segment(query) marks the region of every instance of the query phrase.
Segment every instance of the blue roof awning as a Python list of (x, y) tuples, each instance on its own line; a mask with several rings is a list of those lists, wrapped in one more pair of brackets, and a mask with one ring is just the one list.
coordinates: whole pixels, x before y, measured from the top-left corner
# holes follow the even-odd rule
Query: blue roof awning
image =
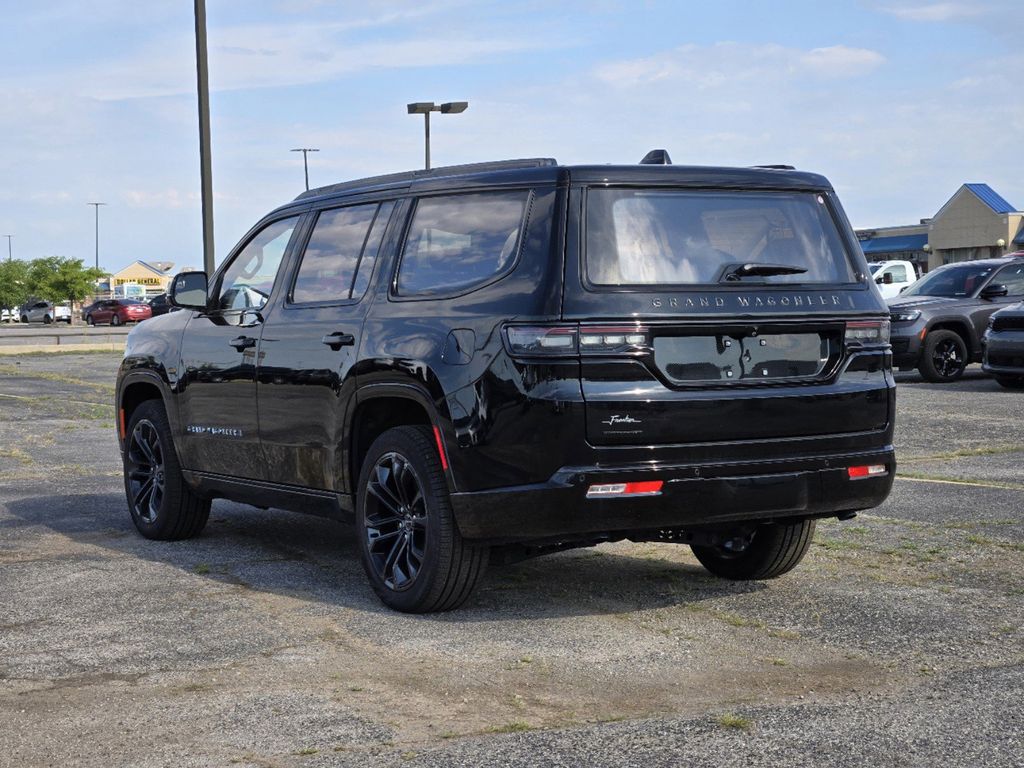
[(927, 233), (918, 235), (911, 235), (884, 237), (879, 237), (860, 241), (863, 252), (867, 255), (887, 253), (914, 251), (922, 250), (928, 239)]

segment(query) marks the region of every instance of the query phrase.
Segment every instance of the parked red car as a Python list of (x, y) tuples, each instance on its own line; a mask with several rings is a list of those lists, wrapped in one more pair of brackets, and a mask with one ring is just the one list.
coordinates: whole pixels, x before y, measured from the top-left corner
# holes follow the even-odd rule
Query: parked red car
[(83, 317), (88, 325), (95, 325), (99, 323), (107, 323), (116, 326), (129, 322), (138, 322), (152, 317), (152, 311), (149, 305), (135, 299), (112, 299), (97, 301), (83, 309)]

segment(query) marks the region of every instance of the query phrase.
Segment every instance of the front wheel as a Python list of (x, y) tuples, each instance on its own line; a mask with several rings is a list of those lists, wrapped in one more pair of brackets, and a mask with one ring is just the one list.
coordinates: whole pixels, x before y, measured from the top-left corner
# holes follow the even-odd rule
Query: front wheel
[(968, 363), (967, 347), (961, 336), (952, 331), (940, 330), (931, 333), (927, 336), (924, 345), (919, 370), (923, 378), (927, 381), (937, 383), (947, 383), (955, 381), (961, 377)]
[(489, 548), (468, 543), (462, 539), (454, 519), (446, 483), (431, 430), (422, 426), (404, 426), (388, 430), (374, 441), (362, 465), (357, 493), (357, 533), (363, 565), (375, 594), (389, 607), (404, 612), (421, 613), (454, 609), (465, 601), (483, 574), (489, 558)]
[(810, 545), (815, 528), (815, 521), (811, 519), (787, 523), (773, 523), (759, 526), (749, 538), (741, 537), (716, 546), (690, 545), (693, 553), (704, 567), (714, 575), (731, 580), (758, 580), (775, 578), (789, 572), (802, 560)]
[(174, 448), (170, 426), (162, 403), (156, 400), (144, 401), (132, 414), (128, 426), (123, 459), (125, 488), (131, 517), (139, 533), (150, 540), (179, 540), (194, 537), (203, 529), (208, 519), (211, 502), (197, 497), (184, 481)]
[(90, 313), (86, 318), (86, 322), (88, 326), (95, 326), (95, 321), (92, 315)]

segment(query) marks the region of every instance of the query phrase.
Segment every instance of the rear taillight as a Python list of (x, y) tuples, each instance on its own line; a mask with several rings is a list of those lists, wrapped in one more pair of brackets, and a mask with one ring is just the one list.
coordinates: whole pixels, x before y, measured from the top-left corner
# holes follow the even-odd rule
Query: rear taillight
[(845, 338), (846, 344), (872, 345), (889, 343), (890, 333), (890, 320), (873, 320), (871, 321), (851, 321), (846, 323)]
[(566, 356), (574, 356), (578, 353), (577, 336), (577, 328), (573, 326), (507, 326), (505, 330), (510, 351), (515, 355)]
[(635, 326), (581, 326), (579, 337), (579, 346), (581, 354), (609, 352), (624, 352), (649, 346), (649, 336), (647, 327)]

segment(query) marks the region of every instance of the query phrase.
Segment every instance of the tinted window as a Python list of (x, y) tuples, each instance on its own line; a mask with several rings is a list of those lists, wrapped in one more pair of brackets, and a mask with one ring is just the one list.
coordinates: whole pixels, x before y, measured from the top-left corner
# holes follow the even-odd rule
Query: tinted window
[(994, 267), (987, 265), (976, 265), (964, 264), (945, 266), (938, 268), (910, 286), (902, 295), (907, 296), (919, 295), (926, 296), (953, 297), (960, 297), (973, 295), (981, 286), (992, 272)]
[(992, 284), (1001, 284), (1006, 286), (1008, 290), (1008, 295), (1015, 296), (1024, 294), (1024, 263), (1009, 266), (1001, 270), (992, 280)]
[(751, 277), (744, 279), (772, 283), (852, 283), (853, 273), (844, 246), (823, 196), (815, 193), (751, 192), (712, 192), (669, 190), (635, 190), (591, 189), (587, 198), (586, 270), (591, 283), (602, 285), (679, 284), (719, 283), (734, 268), (747, 263), (782, 265), (799, 269), (799, 273)]
[(352, 298), (360, 298), (365, 292), (369, 283), (384, 234), (396, 203), (392, 201), (381, 204), (364, 249), (353, 286)]
[(292, 292), (292, 302), (301, 303), (348, 299), (351, 295), (353, 281), (362, 251), (377, 210), (377, 204), (370, 204), (321, 212), (304, 253)]
[(406, 240), (397, 281), (398, 295), (449, 294), (485, 283), (509, 269), (515, 261), (520, 233), (529, 197), (529, 191), (491, 192), (419, 199)]
[(221, 283), (221, 290), (218, 305), (221, 309), (231, 309), (262, 308), (267, 302), (279, 267), (299, 217), (293, 217), (270, 224), (258, 233), (243, 249), (225, 271)]

